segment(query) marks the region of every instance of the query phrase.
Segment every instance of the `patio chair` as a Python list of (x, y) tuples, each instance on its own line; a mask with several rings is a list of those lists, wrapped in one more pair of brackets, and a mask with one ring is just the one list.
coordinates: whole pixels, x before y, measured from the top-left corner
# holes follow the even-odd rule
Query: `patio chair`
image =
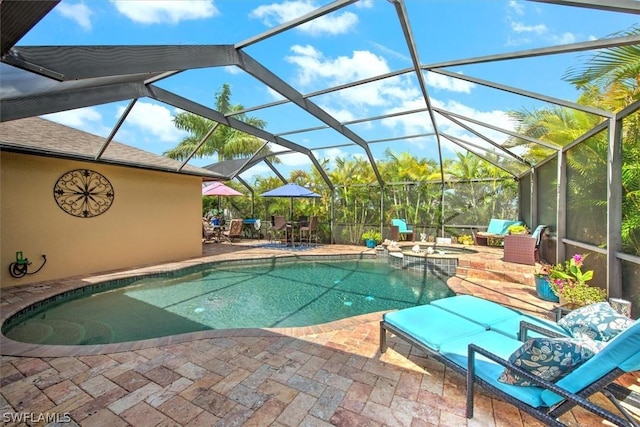
[(243, 219), (231, 219), (230, 225), (228, 229), (222, 232), (222, 234), (225, 240), (231, 242), (236, 238), (241, 239), (242, 235), (244, 223), (243, 225)]
[(203, 238), (205, 242), (212, 241), (216, 240), (217, 234), (216, 230), (210, 225), (206, 219), (203, 219), (202, 224), (202, 238)]
[(317, 235), (318, 221), (318, 216), (312, 216), (310, 221), (306, 227), (301, 224), (299, 229), (300, 233), (301, 244), (304, 240), (305, 235), (307, 240), (307, 242), (310, 246), (311, 238), (315, 236), (315, 243), (317, 247), (318, 241)]
[(285, 238), (287, 224), (284, 216), (271, 216), (271, 222), (270, 237), (269, 239), (271, 243), (273, 237), (274, 240), (282, 241), (286, 239)]
[(503, 261), (508, 262), (530, 265), (534, 265), (539, 259), (539, 247), (542, 237), (547, 226), (545, 225), (539, 225), (531, 235), (523, 234), (508, 235), (504, 237), (504, 254)]
[[(580, 406), (617, 425), (626, 426), (637, 425), (616, 398), (623, 398), (631, 392), (612, 382), (625, 373), (640, 369), (640, 322), (636, 321), (605, 344), (600, 351), (556, 382), (550, 382), (523, 369), (508, 360), (517, 350), (521, 350), (525, 341), (529, 344), (530, 331), (541, 337), (568, 339), (569, 333), (553, 322), (542, 319), (535, 320), (536, 325), (527, 321), (527, 315), (493, 302), (470, 296), (464, 295), (434, 301), (429, 304), (385, 313), (380, 324), (380, 349), (383, 354), (387, 348), (386, 338), (387, 332), (391, 332), (467, 378), (467, 418), (473, 418), (474, 387), (477, 383), (503, 400), (512, 404), (549, 426), (562, 426), (559, 417), (576, 406)], [(532, 382), (534, 386), (514, 385), (498, 381), (506, 368)], [(618, 410), (620, 414), (586, 399), (600, 390)]]
[(396, 241), (404, 240), (413, 241), (414, 239), (414, 235), (412, 227), (407, 225), (406, 219), (399, 219), (395, 218), (391, 220), (390, 233), (390, 239)]

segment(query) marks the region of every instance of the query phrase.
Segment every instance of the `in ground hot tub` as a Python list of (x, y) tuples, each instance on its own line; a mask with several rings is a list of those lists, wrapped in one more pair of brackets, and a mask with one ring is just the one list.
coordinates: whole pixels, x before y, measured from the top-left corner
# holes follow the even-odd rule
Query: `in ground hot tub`
[(439, 245), (431, 243), (417, 243), (411, 242), (411, 245), (399, 245), (399, 250), (395, 251), (389, 250), (389, 260), (390, 264), (396, 267), (406, 269), (417, 270), (427, 274), (433, 274), (451, 276), (455, 276), (458, 263), (458, 259), (462, 256), (479, 253), (476, 250), (462, 246)]

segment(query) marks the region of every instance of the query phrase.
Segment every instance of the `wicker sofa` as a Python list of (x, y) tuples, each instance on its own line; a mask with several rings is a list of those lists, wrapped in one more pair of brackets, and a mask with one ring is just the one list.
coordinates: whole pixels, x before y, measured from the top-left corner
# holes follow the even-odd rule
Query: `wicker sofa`
[(490, 221), (486, 231), (479, 231), (475, 229), (472, 230), (475, 245), (482, 246), (500, 246), (503, 244), (504, 238), (509, 232), (509, 227), (513, 225), (523, 225), (522, 221), (498, 219), (492, 218)]

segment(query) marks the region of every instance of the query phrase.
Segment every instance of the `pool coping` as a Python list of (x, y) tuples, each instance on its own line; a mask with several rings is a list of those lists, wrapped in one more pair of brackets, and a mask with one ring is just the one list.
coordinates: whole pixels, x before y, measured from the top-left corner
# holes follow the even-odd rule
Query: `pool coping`
[[(385, 311), (360, 315), (312, 326), (277, 328), (238, 328), (200, 331), (143, 340), (106, 344), (84, 345), (53, 345), (28, 343), (12, 340), (0, 332), (0, 354), (4, 356), (49, 357), (60, 357), (108, 354), (136, 350), (197, 340), (231, 337), (254, 337), (283, 335), (300, 338), (356, 326), (363, 323), (379, 320)], [(257, 264), (276, 259), (293, 261), (303, 259), (311, 260), (354, 259), (377, 259), (375, 252), (362, 251), (354, 253), (314, 254), (270, 254), (243, 259), (213, 259), (203, 258), (109, 273), (93, 276), (87, 276), (22, 285), (10, 288), (23, 290), (34, 296), (14, 303), (3, 305), (0, 315), (0, 325), (4, 325), (12, 317), (38, 303), (63, 294), (113, 281), (156, 276), (163, 274), (173, 274), (180, 271), (208, 265), (227, 264), (233, 265), (244, 264)]]

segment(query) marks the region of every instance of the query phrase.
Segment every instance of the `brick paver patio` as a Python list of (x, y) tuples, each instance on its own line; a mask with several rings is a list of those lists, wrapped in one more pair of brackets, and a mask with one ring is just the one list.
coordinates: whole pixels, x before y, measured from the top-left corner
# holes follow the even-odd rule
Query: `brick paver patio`
[[(56, 420), (62, 425), (99, 426), (374, 426), (535, 426), (541, 424), (511, 405), (477, 390), (475, 417), (469, 420), (465, 419), (465, 379), (403, 341), (391, 337), (389, 350), (383, 355), (378, 351), (380, 312), (313, 327), (272, 330), (243, 330), (209, 331), (181, 337), (163, 338), (136, 345), (89, 346), (60, 348), (15, 345), (3, 340), (2, 347), (0, 406), (4, 425), (43, 425)], [(507, 295), (494, 291), (501, 283), (494, 280), (469, 282), (452, 277), (449, 284), (456, 292), (471, 293), (530, 310), (544, 316), (553, 306), (537, 299), (530, 286), (504, 283)], [(94, 277), (44, 283), (2, 290), (2, 320), (19, 308), (65, 287), (76, 287), (101, 278)], [(204, 245), (202, 258), (162, 266), (172, 268), (204, 261), (271, 256), (286, 256), (287, 252), (249, 247), (247, 243)], [(583, 410), (576, 409), (560, 418), (569, 426), (603, 426), (600, 420)], [(330, 245), (311, 250), (304, 253), (359, 253), (364, 247)], [(490, 259), (500, 255), (490, 251), (480, 255)], [(636, 387), (640, 384), (634, 376), (626, 385)], [(121, 272), (111, 272), (109, 276), (118, 277)], [(160, 268), (151, 267), (138, 272)]]

